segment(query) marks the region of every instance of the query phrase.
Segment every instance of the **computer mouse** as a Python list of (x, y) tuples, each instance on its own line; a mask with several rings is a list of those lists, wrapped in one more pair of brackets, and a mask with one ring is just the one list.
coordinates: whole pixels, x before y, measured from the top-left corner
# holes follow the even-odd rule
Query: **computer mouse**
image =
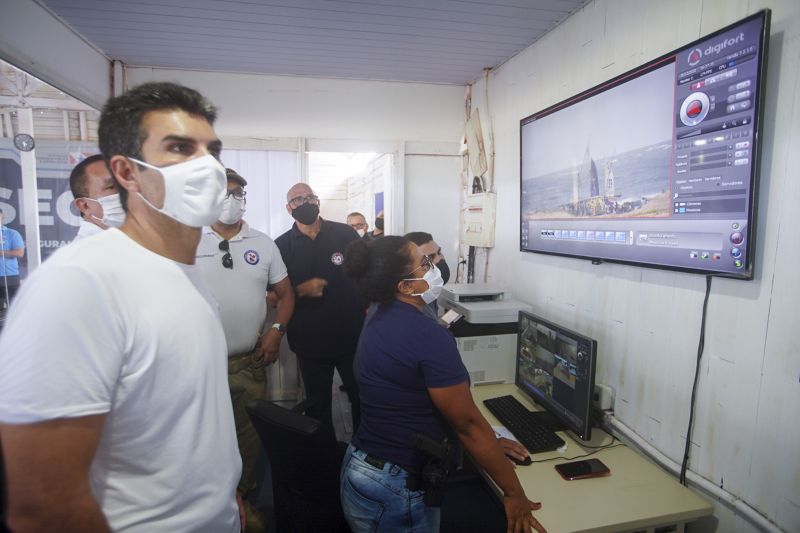
[(523, 460), (519, 460), (514, 457), (509, 456), (509, 457), (516, 465), (521, 466), (527, 466), (531, 464), (532, 463), (532, 459), (529, 454)]

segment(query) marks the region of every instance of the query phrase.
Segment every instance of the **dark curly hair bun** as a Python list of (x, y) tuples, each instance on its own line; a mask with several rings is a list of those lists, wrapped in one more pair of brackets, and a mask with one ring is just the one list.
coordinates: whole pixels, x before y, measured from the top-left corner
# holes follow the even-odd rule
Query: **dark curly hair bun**
[(356, 279), (361, 278), (365, 275), (369, 267), (371, 251), (368, 242), (362, 239), (351, 241), (346, 250), (346, 259), (343, 266), (347, 275)]
[(397, 285), (408, 271), (411, 260), (409, 253), (409, 248), (410, 241), (404, 237), (396, 236), (389, 236), (372, 241), (355, 240), (348, 247), (345, 253), (344, 269), (347, 274), (355, 279), (360, 295), (370, 302), (386, 303), (395, 297)]

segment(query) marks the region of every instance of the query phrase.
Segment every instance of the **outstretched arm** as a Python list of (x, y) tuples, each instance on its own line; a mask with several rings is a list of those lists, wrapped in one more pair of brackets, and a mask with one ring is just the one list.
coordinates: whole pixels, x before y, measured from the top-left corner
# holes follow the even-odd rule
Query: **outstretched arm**
[(530, 512), (540, 508), (541, 504), (529, 501), (515, 473), (512, 465), (506, 457), (490, 425), (480, 413), (471, 396), (468, 383), (464, 382), (453, 386), (427, 389), (434, 404), (447, 420), (471, 455), (503, 491), (505, 508), (509, 532), (530, 532), (532, 528), (537, 532), (544, 533), (545, 530)]

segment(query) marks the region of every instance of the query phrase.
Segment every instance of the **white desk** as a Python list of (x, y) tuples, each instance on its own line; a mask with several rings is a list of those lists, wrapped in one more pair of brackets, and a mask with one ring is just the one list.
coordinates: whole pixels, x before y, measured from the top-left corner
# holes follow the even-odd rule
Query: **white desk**
[[(680, 483), (676, 479), (635, 451), (623, 445), (599, 451), (591, 456), (600, 459), (609, 467), (611, 474), (606, 477), (566, 481), (554, 470), (554, 465), (595, 450), (584, 448), (566, 432), (557, 432), (568, 443), (565, 452), (548, 452), (531, 455), (534, 461), (557, 458), (551, 461), (516, 467), (516, 472), (529, 499), (542, 502), (542, 508), (533, 514), (550, 533), (571, 532), (613, 533), (632, 531), (650, 531), (659, 526), (675, 525), (678, 532), (683, 532), (685, 523), (712, 514), (712, 505)], [(484, 406), (483, 399), (512, 394), (531, 410), (536, 408), (514, 385), (503, 384), (472, 387), (474, 401), (491, 425), (498, 426), (499, 422)], [(586, 446), (602, 446), (611, 443), (611, 437), (602, 430), (593, 428), (592, 439)]]

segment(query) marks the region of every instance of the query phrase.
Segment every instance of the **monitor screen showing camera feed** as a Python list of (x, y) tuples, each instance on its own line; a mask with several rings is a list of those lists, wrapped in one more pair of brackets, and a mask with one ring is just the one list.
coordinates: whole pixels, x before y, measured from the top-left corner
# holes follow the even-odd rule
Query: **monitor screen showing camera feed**
[(710, 274), (752, 280), (761, 117), (770, 11), (763, 11), (520, 121), (521, 191), (520, 250)]
[(591, 410), (596, 361), (596, 341), (525, 312), (520, 312), (519, 323), (516, 374), (516, 385), (534, 401), (542, 406), (582, 439), (589, 440), (591, 433)]

